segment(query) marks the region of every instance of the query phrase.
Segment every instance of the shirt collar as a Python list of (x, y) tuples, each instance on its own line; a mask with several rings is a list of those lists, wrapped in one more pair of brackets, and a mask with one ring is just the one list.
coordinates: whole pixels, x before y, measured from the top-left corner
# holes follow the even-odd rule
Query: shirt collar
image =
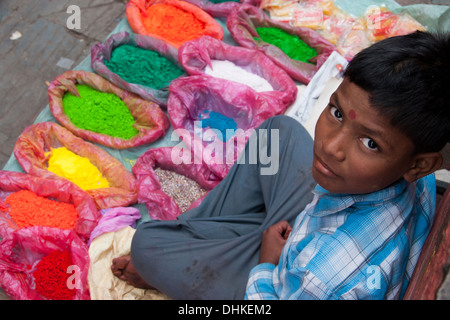
[(330, 192), (319, 185), (317, 185), (313, 191), (314, 197), (312, 203), (305, 208), (307, 214), (313, 216), (324, 216), (336, 213), (352, 206), (352, 205), (362, 207), (391, 200), (403, 193), (408, 185), (408, 183), (403, 179), (389, 187), (371, 193), (365, 194), (336, 194)]

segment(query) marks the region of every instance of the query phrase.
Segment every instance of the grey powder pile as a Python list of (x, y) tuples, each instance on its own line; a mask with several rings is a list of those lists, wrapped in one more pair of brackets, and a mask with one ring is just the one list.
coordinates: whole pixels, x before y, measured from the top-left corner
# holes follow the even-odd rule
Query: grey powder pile
[(171, 197), (180, 208), (181, 212), (185, 212), (190, 206), (193, 202), (205, 194), (206, 192), (198, 183), (193, 180), (175, 172), (169, 170), (165, 170), (157, 167), (154, 171), (158, 178), (162, 189), (167, 195)]

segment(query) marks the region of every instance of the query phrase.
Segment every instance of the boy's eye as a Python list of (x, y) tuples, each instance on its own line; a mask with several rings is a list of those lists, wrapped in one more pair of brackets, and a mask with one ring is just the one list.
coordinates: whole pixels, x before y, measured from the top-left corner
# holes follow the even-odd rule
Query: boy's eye
[(362, 138), (361, 140), (365, 147), (371, 150), (378, 150), (378, 144), (377, 146), (376, 142), (369, 138)]
[(333, 106), (331, 106), (330, 111), (331, 115), (340, 121), (342, 120), (342, 115), (340, 111), (340, 110)]

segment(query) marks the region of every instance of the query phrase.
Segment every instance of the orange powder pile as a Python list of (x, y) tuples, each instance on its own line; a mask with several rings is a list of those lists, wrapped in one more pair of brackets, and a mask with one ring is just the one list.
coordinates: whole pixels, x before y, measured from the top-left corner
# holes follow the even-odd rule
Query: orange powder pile
[(158, 35), (171, 42), (180, 43), (197, 38), (201, 37), (205, 29), (204, 23), (198, 19), (191, 13), (170, 5), (160, 3), (162, 4), (155, 4), (150, 6), (147, 10), (148, 17), (144, 18), (144, 25), (149, 33)]
[(5, 201), (10, 207), (9, 215), (14, 222), (21, 228), (32, 226), (44, 226), (65, 229), (72, 229), (75, 225), (78, 215), (74, 205), (69, 203), (60, 202), (48, 199), (37, 195), (33, 192), (28, 190), (20, 190), (20, 191), (13, 193), (6, 197)]

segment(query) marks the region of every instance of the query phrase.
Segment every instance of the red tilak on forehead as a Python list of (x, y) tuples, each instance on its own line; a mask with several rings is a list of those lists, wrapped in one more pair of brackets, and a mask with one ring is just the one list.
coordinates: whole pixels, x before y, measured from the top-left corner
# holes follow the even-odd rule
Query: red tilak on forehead
[(354, 110), (352, 110), (354, 109), (350, 110), (348, 114), (350, 119), (353, 120), (356, 118), (356, 114)]

